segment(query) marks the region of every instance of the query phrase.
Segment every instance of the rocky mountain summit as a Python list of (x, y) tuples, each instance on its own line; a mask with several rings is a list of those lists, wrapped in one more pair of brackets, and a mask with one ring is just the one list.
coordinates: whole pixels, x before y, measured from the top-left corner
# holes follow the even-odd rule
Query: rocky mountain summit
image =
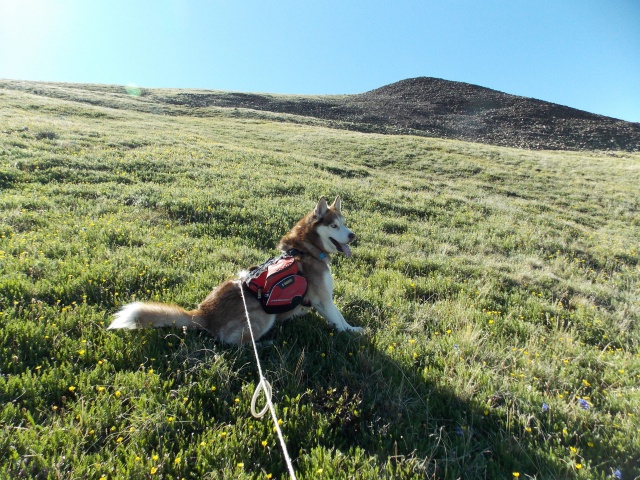
[(386, 118), (388, 123), (401, 128), (420, 131), (433, 136), (459, 139), (504, 146), (534, 149), (609, 150), (640, 151), (640, 123), (633, 123), (598, 115), (556, 104), (509, 94), (474, 85), (431, 78), (416, 78), (398, 82), (351, 98), (363, 109), (378, 119)]

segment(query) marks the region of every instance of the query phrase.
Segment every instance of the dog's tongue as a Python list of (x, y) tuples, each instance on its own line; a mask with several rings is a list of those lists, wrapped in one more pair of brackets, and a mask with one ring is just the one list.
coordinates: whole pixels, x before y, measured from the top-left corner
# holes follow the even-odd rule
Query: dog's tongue
[(352, 252), (349, 246), (349, 245), (340, 243), (340, 246), (342, 250), (342, 252), (346, 257), (350, 257), (352, 254)]

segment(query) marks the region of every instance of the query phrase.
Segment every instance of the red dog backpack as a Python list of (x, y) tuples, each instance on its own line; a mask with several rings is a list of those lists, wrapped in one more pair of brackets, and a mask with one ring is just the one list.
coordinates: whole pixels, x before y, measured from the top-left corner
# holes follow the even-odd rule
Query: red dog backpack
[(245, 279), (244, 283), (248, 290), (252, 292), (260, 302), (266, 313), (281, 313), (290, 311), (302, 304), (307, 290), (307, 279), (299, 273), (297, 261), (293, 256), (286, 253), (278, 257), (273, 258), (252, 270)]

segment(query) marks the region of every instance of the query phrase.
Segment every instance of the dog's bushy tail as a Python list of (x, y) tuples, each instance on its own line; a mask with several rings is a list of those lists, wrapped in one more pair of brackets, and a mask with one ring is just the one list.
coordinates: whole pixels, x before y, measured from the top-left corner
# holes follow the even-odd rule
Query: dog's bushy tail
[(171, 327), (197, 329), (205, 329), (200, 310), (188, 311), (178, 306), (156, 303), (152, 303), (135, 302), (125, 306), (117, 312), (113, 321), (107, 329), (137, 329), (150, 327), (154, 328), (165, 327)]

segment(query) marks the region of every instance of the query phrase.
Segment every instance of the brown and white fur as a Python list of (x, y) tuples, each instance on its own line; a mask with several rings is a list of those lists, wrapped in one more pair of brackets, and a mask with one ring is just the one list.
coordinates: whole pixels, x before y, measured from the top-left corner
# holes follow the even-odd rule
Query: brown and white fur
[[(351, 257), (350, 243), (355, 239), (355, 234), (347, 228), (341, 210), (341, 200), (339, 195), (330, 207), (322, 196), (315, 208), (297, 223), (292, 230), (281, 238), (278, 248), (284, 252), (294, 248), (302, 253), (296, 256), (300, 270), (307, 280), (308, 286), (304, 305), (309, 305), (339, 331), (361, 331), (361, 327), (353, 327), (347, 323), (333, 301), (333, 281), (329, 265), (331, 254), (340, 252)], [(213, 290), (195, 310), (189, 311), (174, 305), (137, 302), (126, 305), (116, 315), (108, 329), (130, 329), (171, 326), (204, 330), (217, 337), (220, 341), (232, 344), (242, 344), (250, 340), (244, 308), (241, 296), (242, 274), (240, 280), (227, 280)], [(262, 308), (258, 300), (244, 289), (244, 295), (254, 336), (257, 340), (270, 330), (276, 321), (284, 320), (307, 313), (310, 307), (300, 306), (289, 312), (278, 314), (267, 314)]]

